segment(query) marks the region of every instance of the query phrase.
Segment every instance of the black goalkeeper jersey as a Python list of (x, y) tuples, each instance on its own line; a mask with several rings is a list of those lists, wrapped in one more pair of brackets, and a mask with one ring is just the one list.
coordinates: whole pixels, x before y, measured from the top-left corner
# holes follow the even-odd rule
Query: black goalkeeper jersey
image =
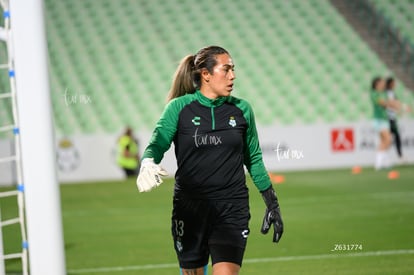
[(199, 90), (192, 94), (188, 94), (172, 100), (166, 107), (153, 133), (149, 144), (144, 153), (142, 158), (154, 158), (155, 163), (159, 163), (170, 146), (174, 142), (178, 169), (175, 175), (175, 197), (188, 197), (196, 199), (239, 199), (248, 198), (248, 193), (243, 165), (245, 165), (258, 189), (262, 191), (268, 188), (271, 184), (266, 170), (263, 163), (253, 112), (249, 104), (245, 101), (232, 96), (219, 98), (214, 100), (206, 98)]

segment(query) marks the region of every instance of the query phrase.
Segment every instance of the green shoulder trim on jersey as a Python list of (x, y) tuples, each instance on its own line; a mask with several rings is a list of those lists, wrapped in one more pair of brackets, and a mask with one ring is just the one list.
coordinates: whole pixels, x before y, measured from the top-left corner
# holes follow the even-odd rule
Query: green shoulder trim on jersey
[(245, 138), (245, 142), (244, 163), (251, 176), (253, 181), (255, 185), (259, 190), (259, 191), (263, 191), (267, 189), (271, 186), (271, 182), (266, 169), (263, 162), (262, 156), (262, 152), (260, 146), (255, 122), (254, 113), (250, 105), (247, 101), (230, 96), (227, 100), (231, 103), (235, 104), (242, 112), (247, 122), (248, 126)]
[(187, 105), (196, 100), (196, 94), (188, 94), (183, 96), (176, 98), (170, 101), (166, 106), (160, 118), (157, 123), (155, 128), (152, 134), (149, 144), (145, 150), (142, 158), (154, 158), (155, 163), (160, 163), (163, 157), (165, 152), (170, 148), (172, 141), (176, 133), (179, 115), (182, 109)]

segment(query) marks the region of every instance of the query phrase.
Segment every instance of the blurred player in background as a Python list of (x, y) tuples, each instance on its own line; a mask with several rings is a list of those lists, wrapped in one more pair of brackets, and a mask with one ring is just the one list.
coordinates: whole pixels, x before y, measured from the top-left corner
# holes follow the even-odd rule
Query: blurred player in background
[(156, 126), (149, 144), (144, 153), (139, 175), (137, 179), (137, 185), (140, 192), (146, 192), (162, 183), (161, 176), (166, 175), (165, 171), (158, 165), (173, 141), (178, 168), (175, 177), (172, 220), (172, 233), (175, 247), (182, 274), (205, 274), (205, 268), (211, 255), (214, 275), (233, 275), (239, 273), (249, 233), (249, 221), (250, 217), (248, 195), (243, 164), (247, 167), (254, 183), (261, 193), (266, 205), (265, 217), (262, 226), (262, 233), (267, 233), (273, 223), (274, 228), (273, 241), (278, 242), (283, 232), (283, 225), (277, 198), (263, 163), (253, 112), (249, 104), (245, 101), (231, 96), (235, 78), (234, 65), (230, 54), (222, 48), (215, 45), (200, 49), (197, 54), (184, 57), (176, 71), (169, 95), (169, 102)]
[(118, 150), (117, 161), (118, 165), (122, 168), (124, 172), (126, 177), (130, 177), (138, 175), (139, 158), (138, 149), (138, 143), (137, 139), (133, 136), (133, 131), (130, 127), (126, 127), (124, 134), (118, 139)]
[[(396, 147), (397, 153), (399, 157), (401, 164), (403, 161), (403, 157), (401, 145), (401, 141), (398, 124), (397, 119), (398, 114), (396, 110), (392, 108), (387, 108), (388, 117), (390, 126), (390, 130), (394, 138), (394, 140)], [(386, 80), (386, 90), (387, 96), (389, 100), (397, 100), (397, 97), (394, 90), (395, 90), (395, 82), (394, 78), (391, 77)]]
[(380, 142), (376, 156), (375, 169), (377, 170), (385, 168), (391, 168), (391, 163), (388, 154), (388, 150), (391, 144), (392, 140), (388, 118), (387, 109), (390, 108), (394, 110), (398, 110), (399, 104), (397, 100), (393, 99), (388, 99), (387, 93), (385, 91), (385, 80), (379, 77), (375, 77), (372, 82), (372, 87), (371, 91), (370, 96), (373, 106), (374, 126), (380, 137)]

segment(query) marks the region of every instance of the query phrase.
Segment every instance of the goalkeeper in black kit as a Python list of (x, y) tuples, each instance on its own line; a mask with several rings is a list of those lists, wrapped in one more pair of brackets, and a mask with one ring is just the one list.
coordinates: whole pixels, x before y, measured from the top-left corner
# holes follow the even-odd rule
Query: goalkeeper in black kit
[(255, 185), (261, 193), (266, 205), (265, 214), (261, 230), (265, 234), (274, 226), (273, 242), (279, 242), (283, 232), (283, 225), (278, 200), (263, 163), (253, 112), (248, 103), (231, 95), (235, 78), (234, 65), (230, 54), (223, 48), (216, 46), (209, 46), (199, 50), (197, 54), (185, 56), (177, 68), (169, 95), (169, 101), (154, 130), (149, 144), (144, 152), (139, 175), (137, 179), (137, 185), (140, 192), (148, 192), (162, 183), (162, 177), (168, 174), (158, 165), (173, 141), (177, 163), (173, 201), (172, 222), (172, 236), (182, 274), (206, 274), (206, 267), (211, 256), (213, 274), (239, 274), (249, 232), (250, 213), (244, 166), (249, 172)]

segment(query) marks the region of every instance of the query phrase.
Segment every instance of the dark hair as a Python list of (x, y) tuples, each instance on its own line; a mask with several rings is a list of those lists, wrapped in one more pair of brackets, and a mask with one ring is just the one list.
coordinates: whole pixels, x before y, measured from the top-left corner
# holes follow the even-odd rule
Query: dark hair
[(124, 135), (132, 136), (133, 132), (132, 128), (129, 126), (128, 125), (125, 129)]
[(394, 80), (395, 81), (393, 77), (390, 77), (386, 79), (386, 89), (390, 89), (393, 87), (390, 87), (394, 84)]
[(177, 68), (173, 78), (172, 85), (168, 95), (168, 101), (186, 94), (194, 93), (198, 89), (201, 87), (201, 70), (205, 68), (212, 74), (214, 66), (217, 64), (216, 55), (225, 54), (229, 54), (224, 48), (217, 46), (209, 46), (201, 49), (194, 55), (188, 55), (182, 59), (180, 63)]
[(372, 85), (371, 87), (373, 90), (376, 89), (377, 85), (382, 79), (381, 77), (375, 77), (372, 81)]

